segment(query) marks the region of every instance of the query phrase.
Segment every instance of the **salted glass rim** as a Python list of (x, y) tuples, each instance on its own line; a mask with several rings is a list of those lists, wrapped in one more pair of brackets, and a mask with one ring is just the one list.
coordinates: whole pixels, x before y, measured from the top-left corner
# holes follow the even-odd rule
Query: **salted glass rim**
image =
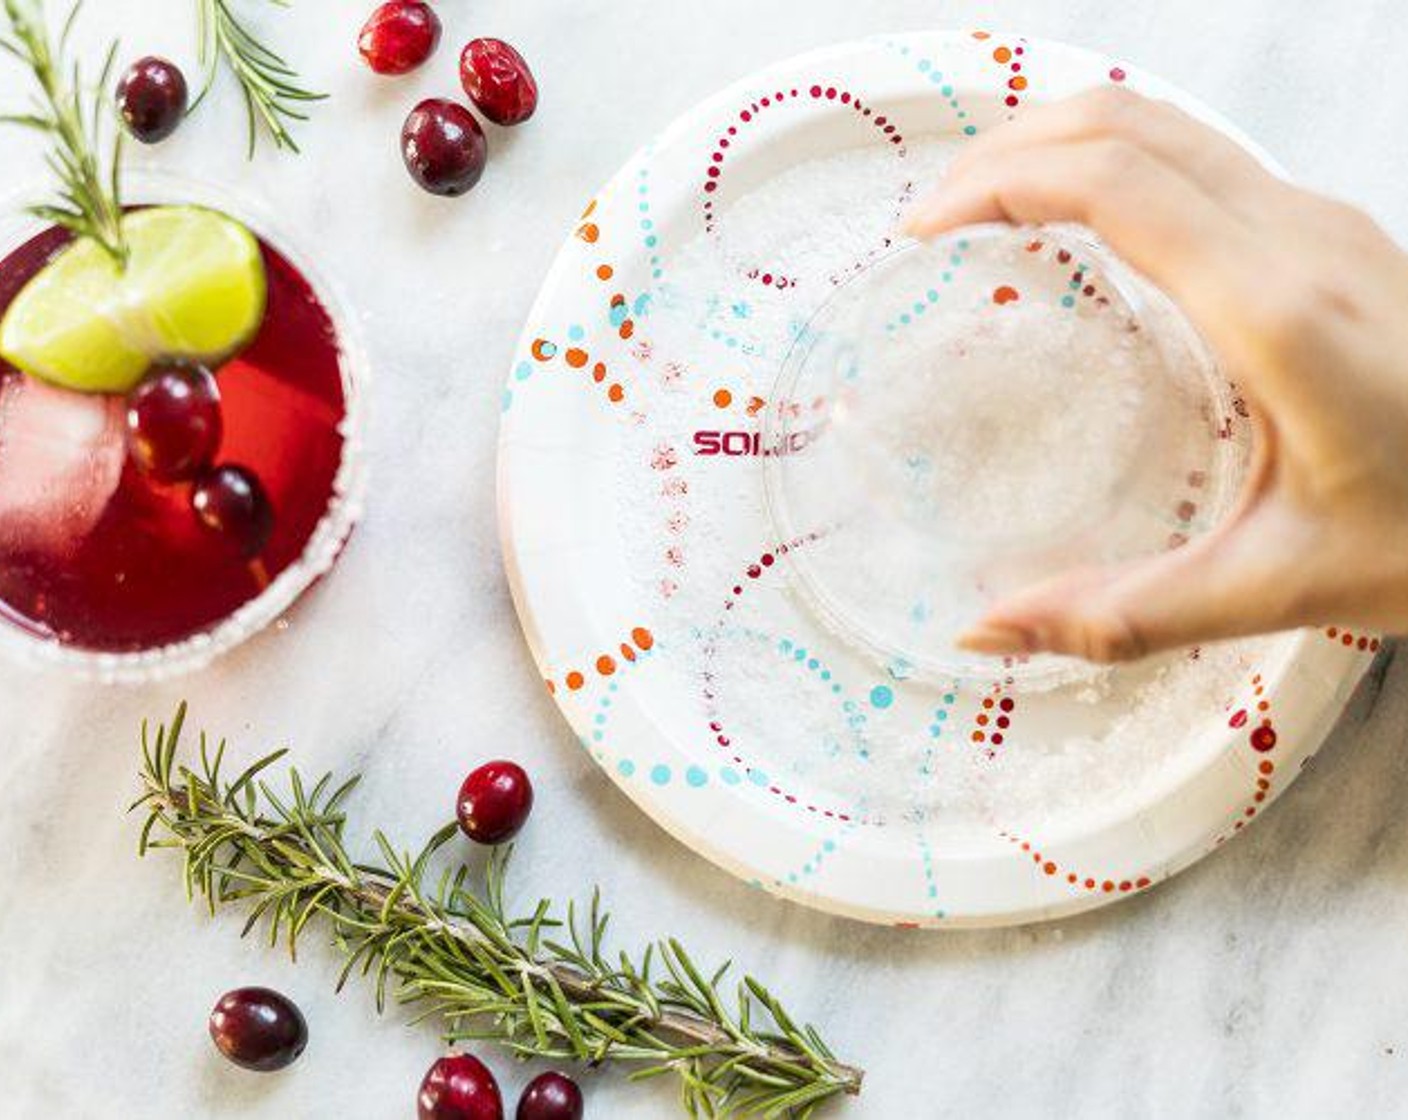
[[(206, 206), (235, 218), (288, 259), (303, 275), (327, 311), (337, 334), (344, 407), (338, 430), (342, 441), (339, 462), (326, 508), (297, 558), (259, 593), (207, 629), (173, 642), (134, 651), (102, 651), (66, 644), (56, 637), (41, 635), (0, 614), (0, 654), (21, 667), (61, 669), (79, 680), (127, 684), (145, 683), (197, 671), (271, 625), (333, 567), (362, 514), (367, 478), (365, 431), (370, 368), (357, 319), (340, 288), (312, 260), (296, 237), (260, 204), (201, 178), (164, 170), (134, 169), (124, 177), (125, 194), (130, 202)], [(34, 182), (0, 197), (0, 258), (53, 224), (28, 212), (27, 205), (44, 200), (44, 186)]]

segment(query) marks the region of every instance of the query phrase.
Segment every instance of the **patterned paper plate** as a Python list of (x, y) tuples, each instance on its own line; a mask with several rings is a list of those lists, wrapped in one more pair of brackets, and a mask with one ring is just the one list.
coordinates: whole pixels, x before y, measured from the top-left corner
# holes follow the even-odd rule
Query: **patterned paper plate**
[[(763, 414), (788, 346), (830, 289), (885, 248), (899, 208), (965, 139), (1038, 102), (1112, 80), (1170, 99), (1257, 151), (1238, 131), (1168, 84), (1080, 49), (1011, 35), (953, 31), (879, 38), (798, 57), (748, 78), (693, 109), (633, 158), (591, 202), (558, 257), (530, 317), (504, 396), (500, 456), (501, 525), (509, 577), (527, 638), (548, 686), (588, 752), (641, 807), (689, 846), (768, 892), (864, 920), (916, 926), (998, 925), (1063, 915), (1149, 888), (1236, 834), (1288, 785), (1319, 744), (1379, 646), (1376, 638), (1333, 628), (1212, 647), (1042, 691), (998, 679), (979, 687), (919, 681), (868, 659), (821, 628), (789, 585), (787, 553), (809, 539), (773, 540), (763, 498)], [(1222, 421), (1231, 446), (1245, 448), (1245, 416), (1236, 409)], [(1198, 525), (1195, 501), (1171, 515), (1171, 534)], [(1086, 297), (1076, 275), (1071, 300)]]

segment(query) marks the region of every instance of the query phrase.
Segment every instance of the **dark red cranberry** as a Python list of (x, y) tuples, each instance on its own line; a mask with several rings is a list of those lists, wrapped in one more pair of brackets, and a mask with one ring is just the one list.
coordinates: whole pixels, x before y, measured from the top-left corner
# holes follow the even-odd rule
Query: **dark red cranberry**
[(535, 1078), (525, 1087), (517, 1108), (516, 1120), (581, 1120), (584, 1109), (582, 1092), (574, 1080), (557, 1071), (548, 1071)]
[(498, 1084), (490, 1070), (476, 1058), (467, 1054), (452, 1054), (436, 1061), (424, 1077), (418, 1096), (418, 1120), (503, 1120), (503, 1106)]
[(464, 781), (458, 794), (457, 816), (461, 829), (471, 839), (484, 844), (497, 844), (512, 838), (523, 826), (531, 811), (534, 797), (531, 783), (524, 769), (511, 761), (496, 760), (477, 767)]
[(278, 992), (263, 987), (245, 987), (228, 992), (219, 999), (209, 1018), (209, 1032), (216, 1046), (227, 1059), (244, 1068), (261, 1072), (275, 1071), (287, 1067), (299, 1057), (307, 1045), (308, 1033), (306, 1022), (296, 1005)]
[(490, 121), (505, 127), (522, 123), (532, 116), (538, 104), (538, 87), (529, 66), (516, 49), (502, 40), (491, 38), (477, 38), (466, 45), (461, 55), (460, 70), (462, 86), (473, 102)]
[(252, 559), (263, 550), (272, 532), (274, 521), (272, 506), (257, 476), (245, 467), (227, 464), (216, 467), (198, 477), (191, 493), (191, 505), (204, 528), (222, 538), (245, 559)]
[(391, 0), (378, 6), (364, 25), (358, 39), (359, 50), (367, 64), (377, 73), (391, 75), (405, 74), (421, 65), (434, 52), (441, 35), (441, 23), (433, 9), (421, 0)]
[(487, 144), (481, 127), (469, 111), (455, 102), (433, 98), (420, 102), (408, 116), (402, 130), (402, 151), (407, 168), (418, 184), (433, 194), (451, 196), (464, 194), (480, 180), (487, 158)]
[(188, 88), (181, 70), (170, 61), (149, 55), (132, 64), (119, 80), (116, 90), (117, 106), (129, 132), (142, 143), (152, 144), (164, 139), (176, 129), (185, 115), (188, 101)]
[(212, 463), (221, 443), (223, 428), (220, 394), (215, 378), (206, 367), (197, 365), (163, 365), (154, 367), (128, 395), (126, 405), (126, 441), (129, 456), (143, 472), (164, 483), (191, 478)]

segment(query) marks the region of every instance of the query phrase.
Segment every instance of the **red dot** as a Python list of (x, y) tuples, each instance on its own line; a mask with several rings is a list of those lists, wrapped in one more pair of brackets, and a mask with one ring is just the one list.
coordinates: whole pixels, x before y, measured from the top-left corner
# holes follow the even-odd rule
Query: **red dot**
[(1010, 713), (1015, 706), (1014, 700), (1009, 697), (1005, 697), (998, 703), (1002, 711)]
[(1116, 82), (1121, 82), (1125, 80), (1126, 76), (1126, 72), (1121, 67), (1114, 67), (1109, 72), (1109, 77)]
[(819, 85), (813, 85), (809, 92), (813, 98), (819, 98), (823, 92)]
[(1271, 726), (1260, 726), (1253, 731), (1250, 739), (1252, 748), (1260, 752), (1266, 752), (1275, 747), (1277, 740), (1277, 734)]
[(837, 95), (837, 90), (833, 87), (826, 89), (825, 96), (829, 99), (835, 99)]
[(1005, 104), (1009, 107), (1016, 107), (1019, 103), (1019, 99), (1014, 95), (1009, 94), (1005, 99)]

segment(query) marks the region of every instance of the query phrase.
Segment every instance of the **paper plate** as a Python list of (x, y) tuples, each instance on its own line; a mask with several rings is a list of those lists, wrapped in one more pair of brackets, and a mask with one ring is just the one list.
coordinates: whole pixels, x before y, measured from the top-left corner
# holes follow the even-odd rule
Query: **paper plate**
[[(548, 687), (589, 753), (644, 810), (687, 845), (762, 889), (830, 912), (909, 927), (997, 925), (1065, 915), (1147, 889), (1236, 834), (1264, 810), (1311, 757), (1378, 648), (1378, 638), (1334, 627), (1198, 649), (1047, 688), (1026, 688), (1000, 673), (976, 684), (915, 679), (900, 665), (880, 665), (824, 629), (790, 584), (788, 551), (808, 547), (809, 533), (776, 540), (765, 508), (762, 460), (774, 451), (762, 441), (764, 411), (788, 348), (828, 291), (887, 249), (898, 210), (971, 137), (1035, 103), (1114, 81), (1170, 99), (1257, 151), (1239, 132), (1181, 92), (1128, 66), (1065, 45), (982, 31), (888, 36), (801, 56), (756, 74), (699, 105), (636, 155), (586, 207), (536, 301), (502, 399), (500, 524), (510, 582), (528, 640)], [(1196, 493), (1169, 514), (1171, 536), (1199, 526)], [(1230, 447), (1246, 449), (1245, 410), (1239, 404), (1221, 419)]]

